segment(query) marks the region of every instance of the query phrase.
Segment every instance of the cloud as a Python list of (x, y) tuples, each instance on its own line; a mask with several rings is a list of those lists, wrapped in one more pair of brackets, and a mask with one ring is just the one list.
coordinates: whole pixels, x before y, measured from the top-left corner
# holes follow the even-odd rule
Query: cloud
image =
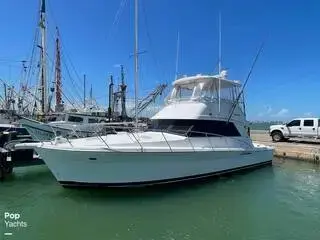
[(275, 109), (270, 105), (268, 104), (263, 106), (262, 111), (258, 113), (256, 119), (267, 121), (276, 120), (283, 120), (288, 118), (289, 116), (290, 118), (289, 110), (286, 108), (280, 108), (280, 110), (276, 109)]
[(264, 111), (261, 112), (257, 115), (260, 117), (267, 116), (265, 115), (270, 115), (271, 114), (273, 109), (272, 108), (270, 105), (265, 105), (264, 107)]
[(284, 117), (288, 115), (289, 111), (288, 109), (284, 108), (281, 109), (281, 110), (274, 114), (272, 114), (272, 117)]
[(304, 115), (302, 116), (309, 117), (313, 116), (312, 112), (307, 112), (303, 114)]

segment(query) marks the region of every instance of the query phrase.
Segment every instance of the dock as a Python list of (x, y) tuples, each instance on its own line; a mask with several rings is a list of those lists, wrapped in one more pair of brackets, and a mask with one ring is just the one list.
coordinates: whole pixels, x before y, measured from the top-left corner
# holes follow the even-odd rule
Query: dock
[(308, 140), (296, 138), (297, 139), (291, 139), (287, 141), (281, 142), (273, 142), (269, 135), (268, 131), (262, 130), (251, 130), (250, 136), (253, 142), (269, 146), (274, 147), (274, 156), (282, 158), (291, 158), (311, 162), (318, 164), (320, 164), (320, 140)]

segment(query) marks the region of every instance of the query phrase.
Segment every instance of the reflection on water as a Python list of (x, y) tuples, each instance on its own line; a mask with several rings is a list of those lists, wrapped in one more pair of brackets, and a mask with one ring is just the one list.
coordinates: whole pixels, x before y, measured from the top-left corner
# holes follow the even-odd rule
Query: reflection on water
[(0, 210), (19, 212), (28, 223), (28, 228), (15, 231), (11, 239), (143, 239), (273, 239), (319, 239), (320, 211), (320, 171), (318, 166), (302, 162), (277, 160), (272, 167), (267, 167), (243, 173), (196, 183), (148, 188), (120, 189), (65, 189), (58, 185), (53, 177), (45, 166), (17, 169), (15, 176), (11, 179), (0, 185)]

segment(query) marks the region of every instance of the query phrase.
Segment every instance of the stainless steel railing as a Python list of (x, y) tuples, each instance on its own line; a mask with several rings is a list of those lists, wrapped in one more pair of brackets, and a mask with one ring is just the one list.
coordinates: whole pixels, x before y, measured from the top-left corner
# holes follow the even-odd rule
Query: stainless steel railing
[[(197, 131), (192, 130), (191, 126), (188, 130), (181, 130), (175, 129), (177, 130), (167, 129), (149, 129), (149, 131), (157, 132), (161, 133), (163, 140), (166, 144), (170, 152), (174, 152), (178, 148), (173, 146), (173, 144), (169, 142), (166, 136), (168, 134), (178, 134), (186, 137), (186, 139), (190, 148), (194, 153), (201, 148), (195, 146), (192, 140), (198, 137), (189, 137), (195, 134), (199, 137), (202, 135), (207, 139), (208, 145), (211, 151), (214, 151), (216, 147), (212, 142), (212, 137), (218, 137), (225, 141), (225, 145), (228, 146), (230, 142), (227, 142), (231, 140), (233, 141), (237, 141), (243, 144), (248, 149), (253, 149), (254, 147), (253, 145), (243, 139), (239, 138), (231, 137), (226, 136), (212, 133)], [(123, 127), (127, 135), (132, 141), (137, 143), (141, 152), (143, 152), (147, 149), (143, 146), (143, 142), (139, 140), (139, 136), (137, 136), (137, 129), (130, 127)], [(98, 132), (96, 132), (96, 137), (107, 147), (106, 149), (110, 151), (115, 151), (119, 152), (119, 150), (114, 149), (107, 141), (107, 137), (105, 138)], [(71, 146), (74, 147), (72, 143), (67, 136), (65, 137)], [(201, 149), (204, 148), (202, 145)]]

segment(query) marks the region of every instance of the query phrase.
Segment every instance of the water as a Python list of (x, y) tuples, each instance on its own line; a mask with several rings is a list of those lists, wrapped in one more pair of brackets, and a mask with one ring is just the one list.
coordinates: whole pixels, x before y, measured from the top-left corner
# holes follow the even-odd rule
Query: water
[[(320, 170), (319, 166), (291, 160), (283, 161), (277, 160), (272, 167), (267, 167), (244, 173), (212, 180), (204, 183), (147, 189), (119, 190), (103, 190), (65, 189), (59, 186), (45, 166), (16, 169), (15, 178), (0, 184), (0, 211), (2, 223), (5, 211), (19, 213), (22, 221), (26, 222), (28, 226), (24, 228), (8, 229), (2, 224), (0, 239), (46, 240), (67, 239), (87, 240), (112, 239), (193, 239), (200, 240), (204, 239), (265, 240), (289, 239), (310, 240), (320, 240)], [(6, 236), (1, 234), (10, 230), (14, 235)]]

